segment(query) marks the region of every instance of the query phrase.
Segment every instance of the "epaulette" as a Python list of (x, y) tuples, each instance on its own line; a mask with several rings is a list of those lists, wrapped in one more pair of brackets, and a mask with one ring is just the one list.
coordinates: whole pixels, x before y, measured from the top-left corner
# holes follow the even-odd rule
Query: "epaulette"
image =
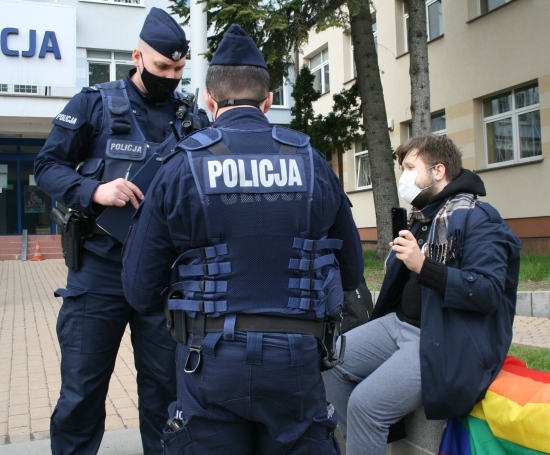
[(489, 217), (489, 221), (493, 223), (500, 223), (502, 220), (502, 218), (497, 210), (491, 205), (486, 202), (477, 200), (476, 202), (476, 206), (482, 209)]
[(303, 133), (284, 127), (278, 125), (273, 127), (272, 132), (272, 136), (274, 140), (283, 144), (292, 146), (297, 147), (304, 147), (308, 145), (310, 141), (310, 137)]
[(222, 139), (222, 133), (218, 128), (207, 127), (196, 131), (190, 134), (184, 138), (178, 143), (178, 147), (180, 147), (188, 151), (194, 151), (204, 149), (218, 142)]

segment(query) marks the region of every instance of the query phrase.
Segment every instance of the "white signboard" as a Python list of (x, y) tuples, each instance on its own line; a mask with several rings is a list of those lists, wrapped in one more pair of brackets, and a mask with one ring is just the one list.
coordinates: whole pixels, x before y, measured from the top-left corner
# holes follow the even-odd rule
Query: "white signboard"
[(36, 3), (25, 1), (0, 0), (0, 83), (7, 84), (34, 85), (66, 87), (75, 87), (76, 83), (76, 8), (72, 6), (47, 3)]

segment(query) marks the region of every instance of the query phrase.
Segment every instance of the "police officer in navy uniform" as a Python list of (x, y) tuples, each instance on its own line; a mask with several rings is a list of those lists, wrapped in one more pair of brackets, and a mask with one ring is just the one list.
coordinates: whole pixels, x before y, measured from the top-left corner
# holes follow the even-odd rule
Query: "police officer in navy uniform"
[(332, 405), (327, 403), (321, 375), (323, 327), (328, 319), (340, 315), (344, 290), (357, 289), (363, 272), (362, 248), (348, 200), (333, 170), (318, 152), (311, 148), (307, 135), (280, 127), (271, 127), (265, 115), (273, 102), (267, 66), (256, 44), (237, 24), (232, 26), (221, 42), (207, 72), (205, 99), (215, 121), (213, 127), (196, 132), (179, 142), (175, 153), (165, 160), (136, 217), (123, 259), (123, 284), (126, 297), (135, 309), (144, 313), (158, 311), (166, 297), (170, 323), (177, 326), (180, 337), (176, 357), (178, 400), (170, 405), (165, 433), (165, 453), (282, 455), (287, 453), (332, 454), (340, 453), (333, 432), (337, 422)]
[[(69, 269), (67, 287), (55, 292), (64, 299), (58, 318), (57, 331), (62, 354), (61, 365), (62, 385), (58, 402), (51, 419), (51, 445), (53, 454), (89, 454), (98, 452), (105, 426), (105, 401), (119, 346), (126, 326), (130, 324), (137, 376), (139, 418), (143, 447), (146, 454), (162, 453), (161, 439), (167, 405), (175, 399), (174, 343), (164, 328), (165, 322), (162, 312), (138, 313), (125, 301), (120, 276), (123, 244), (91, 223), (106, 206), (122, 207), (131, 203), (136, 209), (144, 196), (140, 189), (129, 181), (155, 152), (170, 153), (177, 141), (169, 124), (174, 121), (176, 129), (181, 129), (181, 120), (176, 117), (183, 96), (175, 91), (181, 79), (188, 47), (184, 32), (174, 19), (161, 9), (152, 7), (144, 23), (137, 48), (132, 52), (133, 68), (126, 79), (85, 88), (73, 98), (53, 121), (54, 126), (35, 162), (35, 174), (38, 185), (51, 197), (71, 209), (87, 215), (94, 233), (84, 242), (78, 270)], [(207, 126), (208, 121), (204, 112), (202, 125)]]

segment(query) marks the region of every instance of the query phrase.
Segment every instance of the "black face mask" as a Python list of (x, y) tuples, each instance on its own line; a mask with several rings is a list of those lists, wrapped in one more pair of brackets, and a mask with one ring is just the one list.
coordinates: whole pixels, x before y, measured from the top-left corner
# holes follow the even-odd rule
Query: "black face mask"
[(169, 99), (180, 83), (180, 79), (160, 77), (148, 72), (143, 64), (143, 70), (141, 73), (141, 79), (150, 97), (154, 99), (157, 102), (163, 102)]

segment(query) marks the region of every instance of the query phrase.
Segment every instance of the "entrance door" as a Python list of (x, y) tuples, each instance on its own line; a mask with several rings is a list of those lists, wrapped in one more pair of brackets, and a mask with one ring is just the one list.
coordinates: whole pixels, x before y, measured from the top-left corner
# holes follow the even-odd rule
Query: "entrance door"
[(45, 140), (31, 139), (0, 139), (0, 235), (21, 235), (23, 229), (27, 229), (28, 234), (51, 234), (51, 223), (49, 215), (52, 200), (36, 186), (33, 173), (34, 159)]

